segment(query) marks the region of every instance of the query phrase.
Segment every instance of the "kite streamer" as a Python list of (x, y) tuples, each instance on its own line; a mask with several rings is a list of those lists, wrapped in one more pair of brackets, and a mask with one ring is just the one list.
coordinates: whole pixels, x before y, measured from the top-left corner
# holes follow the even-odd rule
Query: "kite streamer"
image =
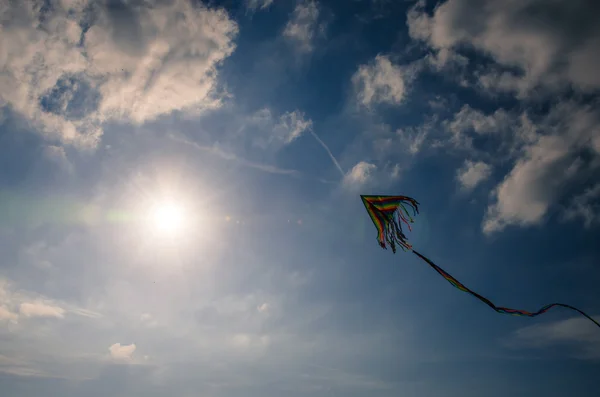
[(465, 286), (452, 276), (423, 255), (412, 248), (403, 232), (402, 225), (406, 225), (409, 230), (411, 230), (410, 224), (415, 222), (407, 209), (411, 207), (413, 215), (418, 214), (418, 202), (412, 198), (404, 196), (373, 196), (361, 195), (361, 199), (378, 231), (377, 239), (381, 248), (387, 249), (388, 244), (395, 254), (397, 244), (405, 251), (410, 251), (420, 258), (457, 289), (470, 294), (483, 302), (498, 313), (520, 316), (534, 317), (544, 313), (554, 307), (563, 307), (576, 311), (600, 327), (600, 323), (584, 312), (570, 305), (559, 303), (553, 303), (545, 306), (535, 312), (520, 310), (497, 306), (489, 300)]

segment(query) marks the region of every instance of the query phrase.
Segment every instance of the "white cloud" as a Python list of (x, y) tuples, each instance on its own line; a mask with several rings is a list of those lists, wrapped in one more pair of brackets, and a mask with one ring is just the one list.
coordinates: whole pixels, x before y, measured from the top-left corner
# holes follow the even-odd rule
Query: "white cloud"
[[(232, 41), (238, 30), (237, 25), (232, 21), (224, 10), (206, 8), (201, 5), (192, 5), (189, 1), (179, 0), (168, 6), (145, 10), (138, 15), (140, 32), (138, 37), (127, 37), (116, 40), (110, 35), (110, 27), (117, 28), (108, 15), (86, 33), (85, 47), (93, 67), (93, 73), (109, 77), (109, 81), (99, 88), (104, 99), (100, 107), (104, 114), (128, 117), (139, 123), (176, 110), (198, 111), (218, 106), (218, 100), (212, 96), (216, 81), (216, 66), (233, 52), (235, 47)], [(123, 24), (134, 24), (134, 21), (126, 20)], [(134, 45), (137, 51), (132, 51)]]
[(257, 310), (262, 313), (266, 313), (268, 312), (270, 308), (269, 304), (265, 302), (266, 303), (263, 303), (257, 307)]
[(555, 199), (560, 188), (569, 177), (566, 173), (561, 174), (558, 170), (562, 170), (575, 163), (569, 164), (569, 150), (561, 138), (554, 136), (548, 136), (539, 138), (538, 143), (528, 148), (527, 153), (523, 158), (518, 160), (511, 171), (494, 191), (496, 202), (488, 208), (484, 222), (484, 231), (488, 233), (501, 230), (506, 226), (513, 224), (526, 226), (539, 223)]
[(357, 92), (358, 101), (364, 106), (369, 107), (374, 104), (380, 103), (399, 104), (403, 99), (405, 95), (405, 79), (404, 74), (401, 68), (393, 64), (387, 56), (381, 55), (377, 55), (372, 63), (360, 66), (358, 70), (351, 79)]
[[(597, 170), (600, 151), (595, 147), (594, 140), (600, 133), (600, 114), (594, 105), (583, 106), (571, 102), (559, 104), (538, 122), (524, 129), (523, 138), (524, 145), (519, 151), (519, 156), (511, 170), (493, 192), (494, 201), (488, 208), (483, 225), (483, 230), (487, 233), (498, 231), (509, 225), (518, 225), (525, 226), (541, 223), (549, 208), (560, 198), (562, 190), (567, 184), (583, 180)], [(580, 155), (582, 151), (587, 151), (594, 160), (588, 161), (583, 160)]]
[[(587, 185), (587, 193), (571, 198), (565, 196), (565, 191), (583, 191), (590, 180), (595, 181), (594, 173), (600, 168), (600, 116), (597, 101), (585, 104), (574, 101), (562, 101), (552, 106), (544, 115), (529, 109), (522, 112), (499, 109), (487, 114), (466, 104), (452, 117), (437, 124), (430, 121), (418, 127), (422, 131), (428, 123), (450, 133), (450, 139), (437, 141), (432, 128), (427, 129), (432, 148), (449, 145), (467, 152), (469, 156), (478, 160), (467, 161), (457, 173), (457, 179), (466, 190), (470, 190), (489, 177), (493, 168), (499, 171), (509, 165), (509, 170), (493, 190), (482, 226), (485, 233), (499, 232), (509, 225), (528, 226), (542, 223), (549, 210), (560, 202), (569, 202), (569, 207), (563, 214), (566, 219), (582, 219), (588, 227), (595, 222), (597, 211), (594, 196), (596, 190)], [(421, 142), (415, 128), (400, 131), (408, 138), (402, 147), (414, 147), (413, 152), (417, 152)], [(377, 140), (377, 150), (387, 155), (397, 140), (386, 138)]]
[(463, 165), (457, 172), (457, 179), (460, 183), (462, 188), (467, 191), (471, 190), (484, 180), (488, 179), (491, 174), (491, 166), (482, 161), (474, 162), (466, 159)]
[(30, 302), (22, 303), (19, 308), (19, 314), (25, 317), (36, 317), (59, 318), (64, 318), (65, 310), (58, 306), (40, 301), (35, 302)]
[[(219, 98), (216, 94), (217, 67), (235, 48), (233, 40), (239, 30), (224, 10), (207, 8), (201, 4), (195, 5), (186, 0), (174, 0), (173, 2), (144, 6), (123, 4), (119, 7), (84, 1), (59, 3), (46, 12), (34, 2), (11, 2), (1, 10), (3, 22), (0, 32), (0, 68), (4, 71), (0, 76), (0, 106), (8, 104), (47, 134), (63, 141), (93, 147), (101, 133), (102, 122), (111, 119), (124, 119), (140, 123), (177, 110), (196, 112), (219, 106)], [(94, 14), (93, 23), (85, 32), (80, 27), (90, 20), (88, 11), (83, 11), (88, 5)]]
[(110, 356), (117, 360), (131, 360), (132, 356), (136, 349), (136, 344), (126, 345), (122, 345), (119, 343), (115, 343), (109, 347)]
[[(566, 320), (544, 324), (538, 324), (522, 328), (516, 331), (513, 340), (508, 344), (518, 347), (526, 346), (536, 348), (541, 348), (549, 346), (554, 346), (559, 343), (566, 343), (570, 344), (577, 349), (576, 357), (590, 359), (600, 359), (600, 337), (597, 326), (587, 319), (583, 318), (572, 318)], [(599, 321), (600, 317), (594, 318)]]
[[(509, 225), (528, 226), (542, 223), (548, 211), (560, 202), (571, 201), (565, 215), (569, 219), (582, 219), (588, 226), (595, 222), (597, 210), (592, 196), (597, 190), (589, 190), (586, 194), (573, 200), (564, 196), (567, 190), (585, 189), (590, 180), (596, 181), (594, 174), (600, 167), (600, 114), (597, 100), (584, 104), (574, 101), (563, 101), (551, 106), (545, 115), (530, 109), (521, 112), (498, 109), (491, 113), (486, 113), (465, 105), (453, 116), (439, 123), (434, 118), (421, 125), (397, 130), (395, 136), (390, 136), (389, 128), (376, 134), (381, 135), (373, 141), (378, 160), (389, 158), (398, 146), (413, 154), (417, 153), (426, 141), (432, 148), (452, 146), (466, 152), (473, 161), (467, 161), (457, 173), (457, 178), (465, 190), (471, 189), (490, 176), (492, 169), (499, 171), (509, 166), (508, 171), (493, 189), (482, 227), (486, 233), (499, 232)], [(438, 139), (440, 130), (450, 133), (449, 138)]]
[(372, 176), (372, 174), (377, 168), (375, 165), (364, 161), (361, 161), (354, 166), (344, 177), (344, 184), (350, 187), (358, 187), (365, 184)]
[(299, 51), (305, 53), (310, 52), (314, 49), (313, 41), (318, 34), (323, 34), (325, 27), (323, 24), (319, 24), (318, 21), (320, 12), (318, 2), (311, 0), (305, 0), (297, 4), (290, 19), (286, 25), (282, 35), (294, 43)]
[(409, 11), (407, 21), (411, 37), (426, 42), (438, 54), (460, 50), (461, 46), (468, 46), (490, 56), (499, 66), (479, 73), (480, 84), (486, 88), (505, 91), (512, 91), (525, 96), (538, 86), (553, 89), (567, 82), (582, 90), (592, 90), (600, 88), (600, 80), (596, 72), (600, 67), (600, 58), (596, 49), (600, 40), (600, 29), (595, 17), (598, 11), (598, 3), (593, 0), (556, 1), (550, 2), (539, 0), (500, 2), (492, 0), (477, 1), (469, 0), (448, 0), (435, 8), (432, 15), (425, 13), (422, 1)]
[(583, 193), (572, 198), (564, 214), (565, 219), (570, 220), (580, 218), (582, 218), (585, 227), (590, 227), (595, 224), (600, 223), (600, 183), (597, 184), (586, 189)]

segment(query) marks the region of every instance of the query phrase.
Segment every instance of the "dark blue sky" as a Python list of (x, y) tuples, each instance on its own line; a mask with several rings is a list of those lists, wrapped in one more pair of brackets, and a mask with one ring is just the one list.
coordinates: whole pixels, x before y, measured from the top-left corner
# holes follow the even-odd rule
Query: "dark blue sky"
[(472, 289), (499, 305), (532, 311), (553, 301), (571, 304), (599, 319), (600, 132), (598, 30), (592, 0), (504, 3), (492, 1), (280, 0), (200, 1), (178, 0), (128, 1), (28, 1), (0, 7), (0, 275), (0, 385), (8, 397), (59, 396), (398, 396), (596, 396), (594, 377), (600, 369), (600, 331), (576, 313), (557, 309), (534, 319), (500, 315), (450, 285), (412, 254), (381, 250), (359, 194), (412, 195), (422, 204), (409, 240), (420, 251)]

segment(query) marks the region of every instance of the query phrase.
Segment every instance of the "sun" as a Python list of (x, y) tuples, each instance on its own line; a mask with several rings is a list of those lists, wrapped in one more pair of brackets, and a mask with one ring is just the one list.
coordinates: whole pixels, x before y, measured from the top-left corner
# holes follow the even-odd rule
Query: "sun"
[(150, 217), (151, 222), (157, 231), (169, 234), (175, 234), (181, 232), (184, 227), (185, 219), (185, 212), (183, 206), (175, 202), (165, 201), (154, 205), (151, 212)]

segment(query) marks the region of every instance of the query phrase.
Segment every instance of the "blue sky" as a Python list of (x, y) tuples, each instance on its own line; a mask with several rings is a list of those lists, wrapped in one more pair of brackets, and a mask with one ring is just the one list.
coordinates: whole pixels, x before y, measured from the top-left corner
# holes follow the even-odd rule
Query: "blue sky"
[(599, 318), (600, 130), (599, 29), (593, 17), (598, 6), (592, 0), (498, 2), (485, 0), (407, 1), (365, 0), (341, 1), (242, 0), (238, 1), (158, 0), (140, 1), (34, 0), (0, 5), (0, 273), (0, 383), (5, 396), (292, 396), (592, 396), (600, 363), (600, 334), (589, 321), (559, 309), (533, 319), (498, 315), (478, 301), (457, 291), (412, 255), (381, 250), (359, 194), (401, 194), (415, 197), (422, 205), (409, 241), (419, 250), (471, 288), (503, 306), (532, 310), (556, 301), (571, 304)]

